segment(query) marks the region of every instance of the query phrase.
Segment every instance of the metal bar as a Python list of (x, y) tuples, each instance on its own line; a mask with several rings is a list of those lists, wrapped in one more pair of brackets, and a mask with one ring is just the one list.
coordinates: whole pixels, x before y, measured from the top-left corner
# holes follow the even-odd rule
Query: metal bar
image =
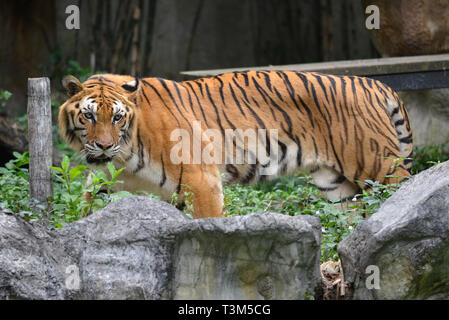
[(384, 83), (396, 91), (402, 91), (421, 90), (430, 89), (449, 88), (449, 71), (430, 71), (426, 72), (418, 72), (395, 74), (389, 74), (369, 76), (367, 77), (378, 80)]

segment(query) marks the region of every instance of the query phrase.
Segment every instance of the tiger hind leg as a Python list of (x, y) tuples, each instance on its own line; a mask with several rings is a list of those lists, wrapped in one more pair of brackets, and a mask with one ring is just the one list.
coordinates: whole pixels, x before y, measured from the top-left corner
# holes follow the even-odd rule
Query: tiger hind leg
[(358, 193), (359, 193), (360, 189), (357, 185), (351, 182), (333, 168), (323, 166), (311, 171), (311, 175), (314, 183), (321, 192), (323, 196), (329, 200), (335, 200), (339, 201), (350, 200)]

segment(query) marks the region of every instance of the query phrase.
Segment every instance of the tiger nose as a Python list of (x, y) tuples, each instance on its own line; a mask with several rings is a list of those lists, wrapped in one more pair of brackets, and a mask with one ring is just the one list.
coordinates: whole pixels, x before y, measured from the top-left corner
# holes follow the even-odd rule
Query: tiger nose
[(113, 146), (113, 143), (111, 142), (95, 141), (96, 146), (103, 150), (104, 150), (108, 149)]

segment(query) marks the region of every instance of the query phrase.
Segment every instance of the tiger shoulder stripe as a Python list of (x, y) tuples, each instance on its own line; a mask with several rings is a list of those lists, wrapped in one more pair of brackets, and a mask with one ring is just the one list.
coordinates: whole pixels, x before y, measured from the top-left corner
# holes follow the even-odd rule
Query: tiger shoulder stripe
[(100, 166), (109, 161), (126, 168), (123, 174), (123, 189), (133, 191), (140, 188), (160, 194), (163, 199), (168, 199), (174, 191), (183, 196), (187, 190), (194, 194), (194, 214), (196, 218), (221, 216), (223, 208), (222, 183), (254, 183), (274, 179), (280, 175), (294, 174), (300, 169), (308, 170), (318, 188), (329, 199), (349, 199), (366, 187), (365, 179), (388, 184), (398, 182), (410, 175), (412, 148), (412, 133), (406, 109), (397, 94), (383, 83), (369, 78), (288, 71), (249, 71), (222, 74), (214, 77), (178, 82), (157, 78), (134, 79), (127, 76), (97, 75), (82, 84), (74, 79), (65, 80), (65, 86), (72, 97), (61, 107), (59, 119), (60, 131), (72, 147), (85, 153), (93, 166)]

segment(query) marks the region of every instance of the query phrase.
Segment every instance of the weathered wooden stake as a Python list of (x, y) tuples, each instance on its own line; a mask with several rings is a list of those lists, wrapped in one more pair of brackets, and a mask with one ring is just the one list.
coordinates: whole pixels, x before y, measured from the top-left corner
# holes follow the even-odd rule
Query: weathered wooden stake
[(28, 118), (28, 133), (30, 161), (29, 165), (30, 179), (30, 197), (39, 201), (46, 201), (48, 197), (53, 195), (52, 180), (52, 175), (51, 171), (53, 146), (52, 137), (51, 102), (50, 91), (50, 80), (47, 78), (28, 78), (28, 104), (27, 108)]

